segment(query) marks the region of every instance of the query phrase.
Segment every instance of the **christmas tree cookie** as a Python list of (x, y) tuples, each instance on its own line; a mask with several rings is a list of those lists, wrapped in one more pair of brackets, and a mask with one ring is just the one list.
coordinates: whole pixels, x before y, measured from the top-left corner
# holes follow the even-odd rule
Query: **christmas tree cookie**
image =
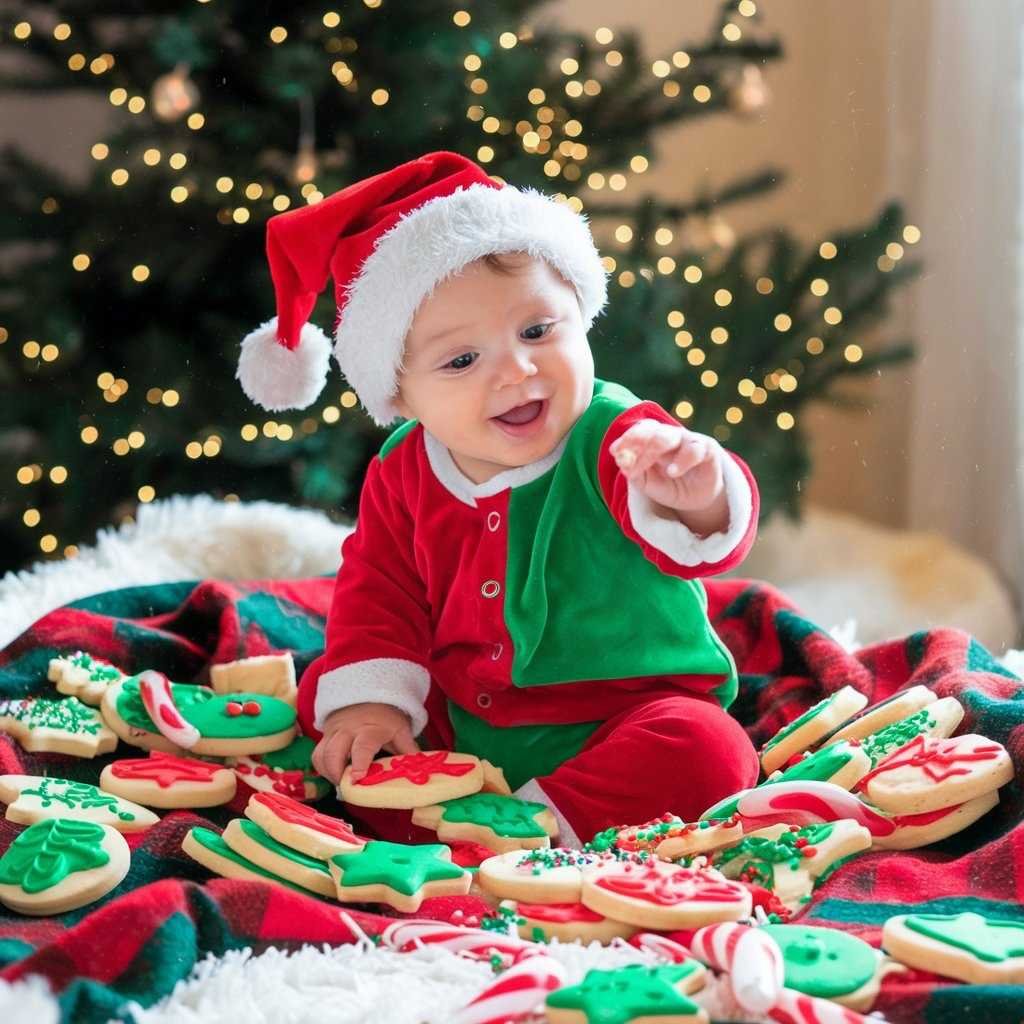
[(237, 780), (234, 771), (220, 764), (153, 751), (148, 758), (118, 760), (106, 766), (100, 776), (100, 786), (103, 790), (151, 807), (166, 808), (198, 808), (216, 806), (229, 802), (235, 796)]
[(24, 824), (31, 824), (48, 818), (61, 818), (88, 821), (109, 826), (121, 832), (133, 832), (147, 829), (159, 820), (158, 816), (140, 805), (103, 791), (95, 786), (87, 783), (48, 777), (21, 775), (2, 775), (0, 779), (0, 800), (8, 804), (5, 816), (8, 820)]
[(77, 651), (70, 655), (51, 659), (48, 668), (48, 679), (56, 684), (56, 689), (63, 694), (76, 697), (84, 703), (98, 707), (109, 684), (124, 678), (124, 673), (110, 663), (98, 659), (83, 651)]
[(118, 743), (118, 737), (107, 725), (97, 710), (86, 705), (73, 696), (57, 700), (34, 698), (0, 701), (0, 731), (15, 737), (25, 750), (32, 752), (52, 752), (87, 758), (112, 751)]
[(367, 840), (357, 835), (349, 824), (341, 819), (322, 814), (286, 796), (272, 793), (255, 793), (249, 800), (245, 810), (246, 816), (261, 827), (276, 840), (312, 858), (327, 860), (336, 854), (356, 851), (364, 846)]
[(287, 879), (295, 884), (324, 896), (331, 897), (335, 896), (335, 884), (325, 861), (309, 857), (277, 841), (256, 824), (248, 819), (233, 819), (223, 833), (223, 841), (236, 853), (277, 876)]
[(411, 913), (418, 911), (424, 899), (446, 895), (464, 895), (469, 891), (473, 874), (451, 862), (451, 850), (442, 844), (407, 845), (380, 841), (370, 841), (358, 852), (336, 855), (328, 862), (335, 881), (337, 899), (342, 902), (369, 902), (384, 903), (402, 912)]
[(314, 801), (328, 795), (333, 789), (332, 785), (315, 771), (312, 762), (312, 754), (316, 743), (308, 736), (297, 736), (287, 747), (264, 754), (256, 754), (229, 759), (228, 763), (233, 767), (238, 779), (251, 789), (263, 792), (274, 792), (301, 801)]
[(120, 832), (106, 825), (63, 818), (49, 818), (29, 826), (13, 842), (0, 860), (0, 903), (22, 914), (38, 916), (62, 913), (89, 904), (114, 889), (127, 874), (130, 864), (129, 847)]
[(443, 801), (479, 792), (484, 783), (484, 771), (480, 760), (471, 755), (445, 751), (426, 751), (385, 757), (372, 761), (365, 775), (353, 783), (351, 764), (346, 768), (341, 778), (338, 792), (341, 799), (354, 806), (397, 809), (408, 809), (424, 807)]
[(549, 846), (558, 833), (557, 821), (551, 811), (544, 804), (523, 800), (514, 796), (486, 793), (477, 794), (415, 809), (412, 816), (413, 823), (435, 831), (442, 841), (470, 841), (487, 847), (498, 853), (519, 849), (531, 849)]

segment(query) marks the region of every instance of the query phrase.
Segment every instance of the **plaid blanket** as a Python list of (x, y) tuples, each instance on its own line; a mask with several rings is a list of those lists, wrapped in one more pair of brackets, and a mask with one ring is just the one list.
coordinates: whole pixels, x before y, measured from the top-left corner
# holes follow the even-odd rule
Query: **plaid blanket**
[[(910, 684), (926, 684), (940, 696), (957, 696), (967, 709), (963, 731), (979, 732), (1006, 745), (1018, 769), (1017, 780), (1003, 790), (999, 807), (963, 833), (920, 851), (870, 853), (850, 860), (819, 888), (800, 920), (845, 929), (878, 946), (883, 921), (894, 912), (975, 912), (1024, 923), (1024, 845), (1020, 781), (1024, 767), (1024, 685), (966, 633), (951, 629), (923, 632), (849, 653), (767, 584), (740, 580), (708, 580), (709, 613), (740, 670), (740, 696), (733, 710), (758, 745), (819, 699), (849, 682), (875, 702)], [(74, 912), (37, 920), (0, 912), (0, 977), (10, 982), (34, 973), (45, 976), (58, 996), (65, 1020), (86, 1023), (129, 1018), (127, 1002), (149, 1005), (167, 995), (207, 953), (353, 941), (337, 905), (272, 884), (216, 879), (181, 852), (180, 841), (196, 823), (220, 828), (243, 810), (237, 803), (208, 811), (167, 813), (152, 830), (128, 838), (133, 851), (131, 870), (120, 886), (100, 902)], [(0, 653), (0, 696), (54, 695), (46, 676), (49, 658), (82, 648), (133, 673), (152, 666), (179, 681), (207, 682), (209, 664), (290, 649), (300, 673), (319, 652), (334, 577), (238, 583), (208, 581), (122, 589), (81, 600), (45, 616)], [(1021, 1019), (1024, 1014), (1024, 986), (963, 986), (918, 970), (887, 976), (877, 1006), (895, 1022)], [(46, 773), (95, 783), (111, 756), (89, 760), (27, 753), (6, 736), (0, 738), (0, 773)], [(480, 915), (487, 908), (473, 897), (427, 901), (419, 915), (447, 920), (455, 908)], [(370, 935), (382, 930), (389, 918), (351, 910), (351, 918)], [(0, 852), (11, 842), (21, 827), (0, 819)], [(317, 808), (338, 812), (332, 798)]]

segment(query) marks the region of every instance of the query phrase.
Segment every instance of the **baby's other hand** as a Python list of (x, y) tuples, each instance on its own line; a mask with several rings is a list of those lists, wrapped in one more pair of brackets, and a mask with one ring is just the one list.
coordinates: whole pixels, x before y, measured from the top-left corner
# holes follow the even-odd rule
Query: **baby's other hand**
[(346, 765), (351, 758), (352, 780), (357, 781), (365, 775), (370, 763), (383, 747), (395, 754), (417, 752), (419, 748), (412, 734), (410, 720), (405, 713), (394, 706), (380, 703), (362, 703), (335, 710), (325, 721), (322, 739), (315, 747), (312, 756), (313, 766), (319, 774), (337, 786)]

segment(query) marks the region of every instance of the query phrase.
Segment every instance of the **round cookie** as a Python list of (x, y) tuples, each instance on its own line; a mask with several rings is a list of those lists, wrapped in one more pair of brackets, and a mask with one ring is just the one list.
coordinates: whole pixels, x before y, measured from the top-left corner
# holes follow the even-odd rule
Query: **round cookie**
[(628, 939), (638, 931), (635, 926), (608, 918), (588, 908), (579, 902), (553, 903), (531, 903), (526, 901), (504, 900), (500, 906), (515, 913), (517, 931), (521, 938), (531, 941), (550, 941), (555, 938), (560, 942), (580, 942), (585, 945), (595, 941), (606, 946), (615, 939)]
[(962, 705), (953, 697), (938, 699), (911, 715), (867, 736), (860, 744), (871, 760), (873, 767), (877, 766), (885, 757), (920, 735), (945, 738), (953, 735), (965, 715)]
[(1015, 778), (1013, 762), (1003, 745), (976, 734), (943, 739), (919, 735), (887, 757), (858, 783), (858, 792), (881, 810), (897, 815), (919, 814), (962, 803), (1007, 784)]
[(259, 826), (248, 819), (232, 819), (223, 833), (223, 840), (234, 852), (279, 877), (286, 879), (303, 888), (327, 897), (334, 897), (335, 885), (326, 861), (307, 856), (275, 840)]
[(3, 775), (0, 779), (0, 800), (8, 804), (5, 816), (8, 820), (24, 824), (55, 818), (93, 822), (111, 827), (120, 832), (133, 832), (145, 830), (158, 822), (159, 817), (144, 807), (86, 783), (43, 776)]
[(407, 845), (380, 841), (370, 841), (359, 851), (333, 856), (328, 863), (335, 882), (336, 898), (342, 902), (371, 902), (384, 903), (402, 912), (411, 913), (418, 911), (424, 899), (448, 895), (465, 895), (469, 890), (472, 880), (472, 873), (452, 863), (448, 847), (438, 844)]
[(867, 704), (867, 698), (851, 686), (844, 686), (809, 709), (778, 732), (765, 744), (760, 753), (761, 763), (766, 776), (785, 765), (791, 757), (815, 746), (838, 725), (844, 722)]
[(900, 691), (884, 700), (870, 705), (840, 725), (820, 742), (823, 747), (842, 740), (860, 740), (916, 713), (936, 700), (934, 692), (922, 685), (916, 685)]
[(111, 683), (124, 678), (124, 673), (108, 662), (95, 658), (83, 651), (77, 651), (70, 655), (51, 659), (48, 666), (48, 679), (55, 684), (58, 691), (63, 694), (76, 697), (84, 703), (93, 706), (98, 706), (107, 687)]
[(967, 912), (953, 915), (897, 915), (886, 920), (882, 933), (882, 946), (889, 954), (906, 965), (977, 985), (1024, 985), (1024, 927), (1020, 923), (990, 919), (974, 913)]
[[(227, 757), (269, 752), (289, 746), (295, 734), (296, 709), (276, 698), (258, 694), (234, 693), (221, 695), (208, 688), (193, 684), (171, 683), (171, 690), (176, 708), (185, 722), (199, 731), (202, 738), (189, 749), (191, 754)], [(117, 735), (135, 746), (180, 755), (181, 749), (158, 731), (143, 704), (137, 677), (133, 676), (110, 685), (104, 695), (101, 707), (104, 719)]]
[(336, 854), (351, 852), (362, 848), (367, 840), (357, 835), (347, 822), (318, 812), (302, 803), (280, 794), (268, 793), (255, 793), (249, 800), (245, 810), (245, 815), (276, 840), (312, 858), (327, 860)]
[(582, 880), (582, 868), (597, 862), (603, 855), (556, 847), (548, 849), (516, 850), (492, 856), (480, 864), (477, 880), (483, 890), (501, 899), (521, 900), (527, 903), (554, 904), (579, 902)]
[(227, 878), (277, 883), (302, 893), (309, 892), (305, 888), (260, 866), (233, 850), (217, 832), (199, 826), (189, 829), (180, 845), (183, 851), (212, 872)]
[(100, 776), (100, 789), (147, 806), (170, 809), (211, 807), (229, 802), (235, 796), (237, 781), (234, 771), (220, 764), (153, 751), (148, 758), (118, 760), (106, 766)]
[(552, 839), (557, 838), (558, 826), (553, 814), (544, 804), (523, 800), (514, 796), (486, 793), (476, 794), (425, 807), (416, 808), (412, 815), (412, 823), (435, 831), (442, 841), (471, 841), (487, 847), (499, 853), (517, 849), (532, 849), (549, 846)]
[(25, 750), (31, 752), (52, 752), (86, 758), (108, 753), (115, 749), (118, 739), (95, 708), (89, 707), (73, 696), (57, 700), (30, 698), (0, 701), (0, 731), (13, 736)]
[(993, 790), (968, 801), (938, 810), (915, 815), (902, 815), (890, 817), (895, 830), (890, 835), (873, 838), (873, 848), (902, 850), (918, 848), (944, 839), (968, 827), (999, 803), (999, 791)]
[(63, 818), (49, 818), (29, 826), (13, 842), (0, 860), (0, 903), (22, 914), (40, 916), (63, 913), (94, 902), (116, 887), (124, 878), (130, 868), (130, 850), (121, 833), (106, 825)]
[(479, 792), (484, 782), (484, 771), (479, 759), (471, 755), (445, 751), (426, 751), (385, 757), (372, 761), (366, 773), (358, 782), (353, 782), (351, 765), (347, 766), (342, 775), (338, 789), (339, 797), (350, 805), (392, 809), (412, 809)]
[(688, 868), (661, 861), (651, 861), (643, 864), (607, 862), (584, 869), (581, 902), (599, 914), (646, 929), (667, 930), (691, 928), (726, 920), (737, 920), (749, 916), (751, 909), (751, 894), (742, 884), (726, 879), (719, 871), (708, 868)]
[(328, 795), (332, 790), (331, 783), (316, 772), (312, 764), (312, 754), (316, 744), (311, 738), (299, 735), (287, 747), (263, 754), (255, 754), (229, 759), (228, 763), (234, 768), (239, 780), (252, 789), (258, 791), (278, 793), (302, 801), (314, 801)]

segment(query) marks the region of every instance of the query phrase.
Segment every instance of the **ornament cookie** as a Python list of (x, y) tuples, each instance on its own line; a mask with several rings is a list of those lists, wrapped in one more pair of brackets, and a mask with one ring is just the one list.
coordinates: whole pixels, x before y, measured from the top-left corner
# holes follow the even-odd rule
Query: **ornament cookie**
[(34, 698), (0, 701), (0, 730), (14, 737), (27, 752), (52, 752), (87, 758), (111, 752), (117, 745), (118, 737), (107, 725), (97, 710), (86, 705), (73, 696), (57, 700)]
[(108, 793), (112, 793), (146, 806), (171, 809), (212, 807), (229, 802), (235, 796), (237, 781), (234, 771), (220, 764), (153, 751), (148, 758), (118, 760), (106, 766), (100, 776), (100, 788)]
[(108, 685), (123, 678), (125, 674), (113, 665), (82, 651), (77, 651), (70, 655), (51, 659), (48, 668), (48, 679), (55, 684), (58, 691), (63, 694), (76, 697), (83, 702), (91, 706), (98, 706)]
[(373, 902), (386, 904), (402, 912), (413, 913), (419, 909), (424, 899), (447, 895), (464, 895), (469, 891), (473, 874), (451, 862), (449, 848), (440, 844), (407, 845), (380, 841), (369, 841), (360, 851), (333, 856), (328, 864), (335, 881), (337, 899), (342, 902)]
[(181, 847), (184, 852), (212, 872), (223, 877), (245, 880), (270, 881), (307, 894), (308, 890), (290, 880), (265, 869), (233, 850), (217, 832), (198, 826), (190, 829), (182, 841)]
[(289, 797), (271, 793), (255, 793), (249, 800), (245, 810), (245, 815), (276, 840), (312, 858), (327, 860), (336, 854), (360, 850), (368, 841), (355, 833), (349, 824), (341, 819), (322, 814)]
[(884, 849), (914, 849), (942, 840), (968, 827), (999, 803), (999, 791), (993, 790), (969, 801), (936, 810), (913, 815), (897, 815), (889, 818), (895, 830), (887, 836), (881, 836), (873, 838), (873, 848)]
[(549, 808), (540, 803), (523, 800), (514, 796), (486, 793), (476, 794), (429, 806), (416, 808), (412, 815), (412, 823), (435, 831), (442, 841), (471, 841), (487, 847), (499, 853), (517, 849), (531, 849), (549, 846), (552, 839), (557, 838), (558, 830), (557, 822)]
[(29, 826), (13, 842), (0, 860), (0, 903), (22, 914), (39, 916), (63, 913), (91, 903), (113, 890), (124, 878), (130, 867), (130, 851), (125, 839), (118, 831), (106, 825), (63, 818), (49, 818)]
[(480, 761), (472, 755), (446, 751), (428, 751), (384, 757), (371, 762), (365, 775), (357, 782), (351, 781), (351, 765), (347, 766), (342, 775), (338, 789), (339, 798), (352, 805), (378, 808), (407, 809), (423, 807), (447, 800), (479, 792), (484, 780), (484, 772)]
[(323, 896), (334, 897), (335, 886), (326, 862), (303, 854), (275, 840), (259, 826), (248, 819), (235, 819), (230, 821), (223, 834), (223, 840), (234, 852), (275, 875)]
[(646, 1024), (688, 1024), (708, 1021), (707, 1013), (688, 996), (705, 985), (705, 968), (694, 959), (685, 963), (650, 967), (639, 964), (632, 964), (614, 971), (589, 970), (581, 984), (558, 989), (547, 997), (546, 1018), (549, 1024), (594, 1024), (611, 1021), (627, 1024), (634, 1021)]
[[(268, 752), (286, 747), (294, 739), (296, 713), (293, 707), (275, 698), (257, 694), (234, 693), (221, 696), (208, 688), (193, 684), (170, 683), (170, 691), (175, 708), (187, 725), (196, 729), (201, 737), (189, 751), (194, 754), (226, 757)], [(133, 676), (108, 686), (101, 705), (104, 718), (114, 732), (131, 744), (150, 750), (179, 754), (183, 750), (157, 729), (143, 702), (138, 676)]]
[(1005, 785), (1014, 779), (1014, 764), (1003, 745), (976, 734), (966, 734), (949, 739), (931, 738), (920, 735), (888, 756), (858, 784), (858, 792), (881, 810), (897, 815), (920, 814), (967, 801)]
[(312, 764), (312, 754), (316, 744), (310, 737), (297, 736), (287, 747), (263, 754), (255, 754), (228, 759), (237, 774), (238, 779), (253, 790), (278, 793), (302, 801), (314, 801), (330, 794), (333, 788), (330, 783), (316, 772)]
[(528, 903), (574, 903), (579, 901), (582, 883), (582, 869), (595, 863), (601, 858), (600, 854), (555, 847), (525, 851), (515, 850), (492, 856), (480, 864), (477, 881), (483, 890), (501, 899), (521, 900)]
[(0, 800), (8, 804), (5, 816), (8, 820), (24, 824), (31, 824), (45, 819), (58, 818), (86, 821), (109, 826), (121, 832), (132, 832), (144, 830), (155, 824), (160, 818), (144, 807), (86, 783), (48, 777), (21, 775), (2, 775), (0, 779)]
[(505, 900), (500, 904), (503, 909), (513, 914), (519, 937), (532, 941), (581, 942), (585, 945), (595, 941), (606, 946), (615, 939), (628, 939), (638, 931), (636, 926), (610, 919), (578, 902), (556, 903), (531, 903), (527, 901)]
[(947, 738), (955, 732), (964, 716), (963, 706), (954, 698), (950, 697), (934, 701), (921, 710), (866, 737), (861, 743), (861, 747), (870, 758), (874, 767), (890, 754), (919, 735)]
[(951, 915), (910, 914), (893, 916), (883, 925), (882, 946), (891, 956), (910, 967), (933, 972), (972, 984), (1024, 985), (1024, 925), (1014, 922), (989, 919), (975, 913), (968, 912)]
[(691, 928), (726, 920), (737, 920), (749, 916), (751, 909), (751, 894), (745, 887), (710, 868), (688, 868), (661, 861), (652, 861), (644, 864), (607, 862), (584, 869), (581, 900), (588, 908), (613, 919), (626, 922), (646, 930), (667, 930)]
[(230, 662), (210, 666), (210, 676), (211, 688), (219, 694), (245, 693), (271, 696), (281, 700), (293, 707), (297, 705), (297, 685), (293, 657), (289, 651), (283, 654), (255, 656)]
[(763, 770), (767, 776), (785, 764), (793, 756), (813, 747), (834, 728), (848, 719), (867, 704), (867, 698), (851, 686), (844, 686), (809, 709), (778, 732), (765, 744), (760, 753)]
[(934, 702), (937, 698), (933, 691), (922, 685), (916, 685), (899, 691), (883, 701), (872, 704), (843, 723), (821, 741), (823, 747), (842, 740), (860, 740), (914, 714)]

